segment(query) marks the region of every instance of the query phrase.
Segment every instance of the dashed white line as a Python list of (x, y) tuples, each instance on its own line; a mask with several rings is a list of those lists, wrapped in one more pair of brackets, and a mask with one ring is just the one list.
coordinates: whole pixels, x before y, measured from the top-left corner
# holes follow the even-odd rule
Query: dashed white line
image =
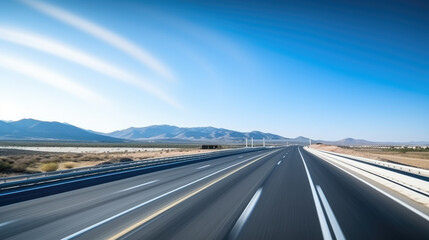
[(326, 212), (330, 223), (334, 232), (335, 236), (337, 240), (345, 240), (344, 234), (343, 233), (335, 216), (323, 192), (320, 186), (316, 184), (316, 188), (319, 194), (320, 199), (324, 208)]
[(285, 158), (285, 156), (282, 157)]
[(282, 160), (278, 161), (277, 165), (280, 165), (281, 161)]
[(256, 205), (257, 201), (258, 201), (262, 191), (262, 188), (259, 188), (250, 201), (243, 212), (242, 213), (234, 226), (230, 233), (230, 238), (232, 239), (236, 239), (245, 223), (251, 214), (253, 210)]
[(3, 222), (5, 223), (0, 223), (0, 227), (2, 227), (17, 221), (18, 220), (10, 220), (12, 221)]
[(118, 191), (118, 192), (122, 192), (130, 190), (143, 186), (159, 181), (159, 179), (158, 179), (156, 180), (155, 180), (141, 184), (131, 187)]
[(299, 149), (298, 147), (299, 153), (303, 162), (308, 179), (310, 186), (312, 194), (316, 209), (320, 225), (322, 231), (323, 239), (326, 240), (332, 240), (332, 238), (326, 219), (324, 214), (319, 200), (312, 181), (311, 176), (309, 172), (304, 159)]
[(239, 156), (238, 159), (243, 158), (243, 156)]
[(209, 167), (211, 165), (206, 165), (202, 166), (197, 168), (197, 169), (201, 169)]

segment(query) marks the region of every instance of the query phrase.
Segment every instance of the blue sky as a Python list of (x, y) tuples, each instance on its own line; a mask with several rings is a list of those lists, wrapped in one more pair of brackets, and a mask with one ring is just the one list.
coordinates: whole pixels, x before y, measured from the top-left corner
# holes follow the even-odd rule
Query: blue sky
[(258, 130), (293, 137), (301, 135), (316, 139), (335, 140), (351, 137), (377, 141), (414, 141), (429, 140), (429, 28), (428, 5), (423, 2), (393, 1), (308, 1), (286, 1), (278, 2), (260, 1), (151, 1), (22, 1), (0, 1), (0, 120), (14, 120), (25, 118), (65, 122), (87, 129), (106, 132), (133, 126), (137, 127), (158, 124), (168, 124), (182, 126), (212, 126), (244, 131)]

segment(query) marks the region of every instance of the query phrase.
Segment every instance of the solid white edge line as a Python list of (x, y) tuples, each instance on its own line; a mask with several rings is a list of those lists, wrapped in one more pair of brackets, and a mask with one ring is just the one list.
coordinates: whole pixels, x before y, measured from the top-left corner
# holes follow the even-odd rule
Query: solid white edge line
[(332, 238), (327, 222), (325, 217), (319, 200), (312, 181), (311, 176), (309, 172), (304, 159), (299, 149), (298, 147), (299, 153), (303, 162), (308, 179), (310, 186), (312, 194), (316, 209), (319, 220), (320, 225), (323, 237), (324, 240), (332, 240)]
[(173, 193), (194, 184), (219, 173), (233, 167), (245, 162), (246, 162), (264, 155), (265, 154), (261, 154), (256, 156), (246, 159), (234, 164), (217, 171), (198, 179), (174, 189), (167, 192), (156, 197), (146, 201), (128, 209), (118, 213), (108, 218), (94, 224), (79, 231), (62, 238), (62, 240), (65, 240), (72, 239), (80, 235), (101, 225), (112, 220), (124, 215), (132, 211), (141, 207), (157, 200)]
[(242, 213), (234, 226), (231, 231), (230, 235), (231, 239), (236, 239), (238, 236), (242, 228), (251, 214), (259, 199), (262, 191), (262, 188), (259, 188), (250, 201)]
[(377, 191), (406, 208), (423, 218), (428, 221), (429, 221), (429, 216), (428, 216), (420, 211), (402, 201), (391, 195), (382, 190), (368, 182), (362, 179), (350, 172), (336, 165), (330, 161), (328, 160), (324, 160), (327, 162), (345, 172), (362, 182), (366, 184)]
[(131, 187), (118, 191), (117, 192), (117, 193), (126, 191), (130, 190), (143, 186), (148, 185), (155, 182), (159, 181), (159, 179), (151, 181), (141, 184)]
[(324, 208), (326, 212), (330, 223), (334, 232), (335, 236), (337, 240), (345, 240), (344, 234), (343, 233), (335, 216), (327, 200), (325, 195), (324, 195), (323, 191), (319, 185), (316, 185), (316, 188), (319, 194), (320, 199)]
[[(375, 176), (379, 177), (380, 178), (384, 178), (395, 183), (401, 185), (405, 185), (407, 189), (408, 188), (412, 189), (418, 193), (423, 194), (427, 194), (428, 192), (422, 189), (420, 189), (406, 183), (399, 181), (394, 178), (387, 176), (383, 174), (372, 171), (361, 169), (360, 168), (355, 166), (347, 161), (349, 159), (343, 158), (345, 157), (336, 156), (332, 154), (323, 152), (322, 152), (317, 153), (323, 155), (321, 156), (329, 157), (335, 159), (335, 161), (339, 161), (350, 166), (350, 167), (358, 169), (362, 171), (368, 171)], [(360, 161), (355, 159), (351, 161)], [(380, 166), (373, 166), (376, 167), (382, 167)], [(336, 159), (339, 158), (341, 159)]]

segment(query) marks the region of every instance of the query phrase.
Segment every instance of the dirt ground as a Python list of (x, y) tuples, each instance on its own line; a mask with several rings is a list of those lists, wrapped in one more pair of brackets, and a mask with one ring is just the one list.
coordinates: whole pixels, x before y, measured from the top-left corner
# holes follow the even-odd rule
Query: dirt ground
[(338, 153), (351, 155), (361, 157), (369, 158), (382, 161), (397, 163), (416, 167), (425, 169), (429, 169), (429, 151), (417, 152), (409, 151), (411, 152), (401, 152), (394, 150), (383, 149), (371, 148), (353, 148), (353, 149), (321, 144), (315, 144), (310, 146), (311, 148), (329, 151)]
[(205, 153), (217, 150), (207, 150), (192, 148), (186, 148), (182, 149), (175, 149), (156, 151), (126, 152), (110, 153), (54, 153), (19, 150), (4, 150), (0, 151), (0, 177), (4, 177), (41, 172), (42, 172), (42, 165), (49, 163), (57, 163), (57, 170), (61, 170), (82, 167), (94, 166), (101, 163), (110, 162), (118, 162), (122, 159), (143, 160), (141, 159), (168, 157), (186, 155)]

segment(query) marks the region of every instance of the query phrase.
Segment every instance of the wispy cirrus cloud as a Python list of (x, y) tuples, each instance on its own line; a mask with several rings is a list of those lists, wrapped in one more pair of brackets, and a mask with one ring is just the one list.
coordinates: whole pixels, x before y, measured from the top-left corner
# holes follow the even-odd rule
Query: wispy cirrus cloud
[(112, 78), (135, 86), (151, 94), (172, 106), (178, 109), (182, 107), (172, 98), (167, 94), (147, 81), (144, 80), (139, 77), (101, 59), (75, 48), (44, 36), (28, 32), (12, 29), (0, 27), (0, 40), (6, 41), (21, 45), (47, 53), (65, 59)]
[(0, 67), (19, 73), (44, 83), (68, 93), (86, 101), (101, 103), (109, 102), (105, 98), (96, 93), (82, 85), (79, 84), (65, 76), (51, 70), (51, 69), (38, 65), (31, 62), (8, 55), (2, 53), (0, 56)]
[(32, 0), (18, 0), (21, 2), (41, 12), (76, 28), (113, 46), (134, 58), (161, 76), (169, 80), (175, 80), (177, 79), (172, 72), (167, 66), (146, 50), (121, 36), (103, 27), (58, 7), (40, 1)]

